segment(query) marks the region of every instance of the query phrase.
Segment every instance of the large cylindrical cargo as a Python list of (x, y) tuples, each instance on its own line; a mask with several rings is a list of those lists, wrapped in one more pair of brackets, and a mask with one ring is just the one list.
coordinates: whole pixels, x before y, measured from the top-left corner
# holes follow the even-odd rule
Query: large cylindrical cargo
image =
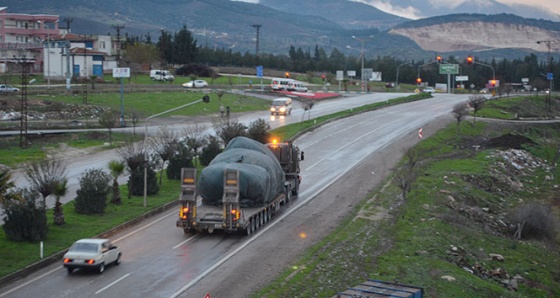
[(269, 149), (264, 145), (254, 140), (244, 137), (238, 137), (230, 141), (230, 142), (223, 152), (216, 156), (208, 166), (202, 170), (201, 174), (198, 180), (198, 192), (203, 200), (203, 204), (214, 205), (220, 205), (222, 202), (223, 190), (223, 176), (226, 169), (239, 170), (240, 203), (242, 207), (255, 207), (262, 206), (270, 202), (280, 194), (284, 192), (284, 188), (285, 180), (281, 165)]

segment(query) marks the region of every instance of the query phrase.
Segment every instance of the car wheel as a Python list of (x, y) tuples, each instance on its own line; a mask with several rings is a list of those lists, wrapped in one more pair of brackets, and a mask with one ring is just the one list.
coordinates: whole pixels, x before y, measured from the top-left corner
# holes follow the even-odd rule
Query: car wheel
[(121, 261), (121, 253), (119, 253), (116, 260), (115, 261), (115, 265), (120, 265)]
[(103, 263), (101, 263), (98, 268), (98, 273), (101, 274), (104, 272), (105, 268), (105, 264)]
[(74, 270), (74, 268), (67, 267), (67, 270), (70, 275)]

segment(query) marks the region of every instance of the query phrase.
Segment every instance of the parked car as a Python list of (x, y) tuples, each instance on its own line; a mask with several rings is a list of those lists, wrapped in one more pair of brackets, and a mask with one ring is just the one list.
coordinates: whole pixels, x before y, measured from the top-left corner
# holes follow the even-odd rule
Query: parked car
[(110, 264), (120, 265), (122, 253), (119, 248), (113, 245), (109, 239), (92, 239), (88, 238), (76, 241), (70, 248), (63, 258), (63, 266), (68, 269), (68, 273), (72, 273), (76, 268), (83, 269), (95, 270), (100, 274), (104, 272), (106, 266)]
[(292, 107), (291, 102), (292, 104), (292, 99), (287, 97), (284, 97), (280, 98), (273, 99), (270, 110), (271, 111), (271, 115), (286, 115), (291, 114)]
[(182, 84), (183, 87), (188, 88), (203, 88), (208, 87), (208, 83), (206, 81), (202, 80), (196, 80), (192, 81)]
[(437, 91), (432, 87), (425, 87), (423, 90), (424, 93), (434, 93)]
[(0, 84), (0, 92), (18, 92), (19, 90), (20, 89), (4, 84)]
[(299, 82), (293, 81), (295, 82), (289, 82), (287, 86), (287, 90), (290, 91), (302, 92), (306, 92), (308, 91), (307, 87), (303, 86), (303, 84)]

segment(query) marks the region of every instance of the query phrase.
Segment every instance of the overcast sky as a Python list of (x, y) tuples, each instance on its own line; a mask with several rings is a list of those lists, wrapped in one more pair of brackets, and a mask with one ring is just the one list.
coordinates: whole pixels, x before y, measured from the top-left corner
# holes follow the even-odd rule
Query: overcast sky
[[(394, 7), (390, 4), (391, 0), (354, 0), (356, 1), (366, 3), (374, 6), (377, 8), (386, 12), (413, 19), (418, 19), (417, 11), (410, 8), (406, 8)], [(523, 4), (533, 6), (540, 6), (552, 11), (555, 13), (560, 15), (560, 0), (495, 0), (504, 4)], [(439, 6), (447, 5), (450, 7), (454, 7), (466, 1), (487, 2), (487, 0), (453, 0), (455, 1), (447, 0), (427, 0), (428, 2), (435, 3)], [(252, 3), (259, 3), (259, 0), (236, 0), (240, 1)]]

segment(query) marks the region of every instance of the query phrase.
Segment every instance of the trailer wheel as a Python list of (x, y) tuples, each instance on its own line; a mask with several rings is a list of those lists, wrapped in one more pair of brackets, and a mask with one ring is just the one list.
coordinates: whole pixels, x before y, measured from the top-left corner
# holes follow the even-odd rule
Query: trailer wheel
[(247, 236), (251, 235), (252, 233), (252, 220), (251, 220), (248, 225), (246, 229), (246, 232)]

